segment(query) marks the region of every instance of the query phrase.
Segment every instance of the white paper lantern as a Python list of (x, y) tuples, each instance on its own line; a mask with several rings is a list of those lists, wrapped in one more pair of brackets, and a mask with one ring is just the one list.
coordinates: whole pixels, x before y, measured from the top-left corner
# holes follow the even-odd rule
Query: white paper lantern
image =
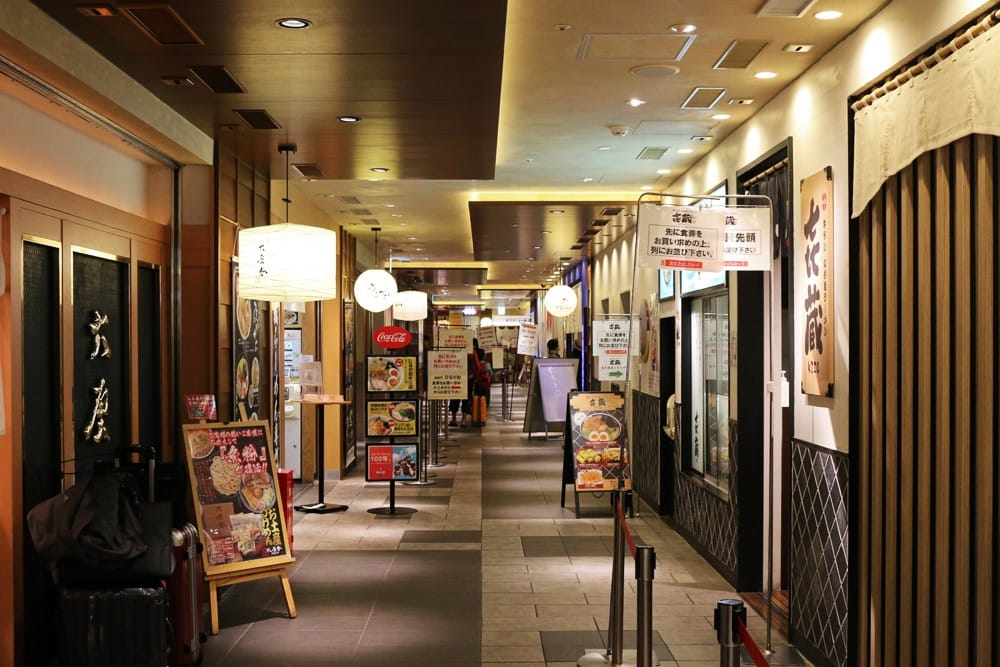
[(493, 326), (493, 321), (489, 316), (481, 318), (479, 325), (481, 327), (489, 327)]
[(398, 287), (392, 275), (383, 269), (370, 269), (365, 271), (359, 276), (354, 285), (354, 297), (358, 304), (367, 311), (376, 312), (381, 312), (393, 305), (394, 298), (398, 292)]
[(392, 304), (393, 309), (392, 314), (393, 319), (408, 321), (415, 321), (426, 319), (428, 315), (428, 295), (423, 292), (412, 290), (397, 292)]
[(577, 303), (577, 297), (575, 291), (570, 287), (566, 285), (556, 285), (547, 292), (543, 300), (545, 310), (554, 316), (559, 317), (564, 317), (570, 314), (575, 310)]
[(338, 279), (336, 268), (336, 232), (318, 227), (288, 223), (242, 229), (238, 235), (238, 251), (240, 259), (238, 282), (239, 296), (248, 299), (287, 302), (293, 301), (300, 302), (335, 299)]

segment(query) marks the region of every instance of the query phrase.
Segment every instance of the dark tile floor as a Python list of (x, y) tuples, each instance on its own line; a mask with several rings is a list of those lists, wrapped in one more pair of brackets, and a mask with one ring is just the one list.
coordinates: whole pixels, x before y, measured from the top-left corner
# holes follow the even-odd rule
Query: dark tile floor
[[(515, 408), (512, 421), (498, 423), (499, 401), (494, 401), (493, 418), (485, 428), (454, 429), (438, 443), (438, 467), (428, 468), (428, 485), (396, 487), (396, 504), (416, 511), (388, 517), (368, 511), (389, 505), (387, 485), (365, 483), (362, 465), (345, 479), (327, 484), (325, 502), (348, 505), (348, 511), (325, 515), (296, 513), (293, 519), (295, 565), (289, 571), (298, 617), (289, 619), (277, 577), (223, 588), (220, 604), (220, 633), (207, 642), (204, 667), (386, 667), (417, 664), (506, 667), (571, 667), (589, 650), (603, 648), (607, 631), (613, 525), (606, 495), (580, 494), (581, 512), (577, 517), (572, 487), (560, 489), (562, 440), (529, 439), (521, 430), (523, 412)], [(657, 565), (654, 586), (654, 649), (662, 667), (716, 667), (719, 651), (711, 621), (716, 601), (736, 593), (685, 541), (648, 510), (628, 522), (632, 531), (656, 547)], [(629, 573), (625, 583), (625, 648), (635, 647), (635, 584)], [(313, 484), (297, 487), (298, 502), (314, 502), (318, 492)], [(760, 632), (760, 619), (751, 618), (751, 631)]]

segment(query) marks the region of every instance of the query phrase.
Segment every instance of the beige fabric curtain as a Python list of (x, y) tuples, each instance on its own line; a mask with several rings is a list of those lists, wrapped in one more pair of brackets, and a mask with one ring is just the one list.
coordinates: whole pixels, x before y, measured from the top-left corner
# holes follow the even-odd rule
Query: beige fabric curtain
[(1000, 103), (997, 99), (997, 76), (1000, 71), (1000, 32), (994, 26), (996, 15), (991, 13), (984, 21), (958, 36), (931, 56), (922, 60), (898, 78), (876, 90), (855, 104), (854, 171), (852, 217), (859, 216), (884, 182), (927, 151), (945, 146), (962, 137), (974, 134), (1000, 135)]

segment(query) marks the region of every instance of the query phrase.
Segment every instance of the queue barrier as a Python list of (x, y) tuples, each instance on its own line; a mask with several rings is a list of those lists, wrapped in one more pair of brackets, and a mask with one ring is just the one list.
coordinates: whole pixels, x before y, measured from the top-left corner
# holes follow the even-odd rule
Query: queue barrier
[(770, 667), (768, 662), (747, 629), (746, 624), (747, 613), (743, 602), (739, 600), (723, 599), (718, 602), (714, 614), (714, 625), (720, 647), (720, 667), (741, 667), (741, 648), (745, 646), (756, 667)]
[(623, 666), (624, 650), (623, 646), (625, 545), (627, 545), (635, 564), (635, 575), (637, 595), (636, 616), (637, 637), (636, 662), (637, 667), (652, 667), (659, 663), (652, 651), (652, 596), (655, 565), (655, 551), (651, 545), (636, 545), (628, 528), (623, 508), (623, 497), (627, 492), (620, 489), (611, 492), (615, 521), (612, 574), (612, 583), (608, 630), (608, 641), (605, 653), (589, 652), (576, 662), (581, 667), (595, 667), (599, 665)]

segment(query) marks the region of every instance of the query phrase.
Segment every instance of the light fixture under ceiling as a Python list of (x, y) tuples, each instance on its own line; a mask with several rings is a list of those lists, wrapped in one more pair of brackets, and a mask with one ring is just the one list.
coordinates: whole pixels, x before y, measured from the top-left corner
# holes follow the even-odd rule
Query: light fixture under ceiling
[(296, 17), (285, 17), (275, 21), (275, 24), (280, 28), (296, 30), (309, 28), (312, 23), (307, 19)]
[(697, 26), (690, 24), (675, 24), (670, 26), (670, 30), (675, 33), (688, 34), (695, 32), (697, 30)]
[(297, 151), (294, 143), (279, 144), (278, 151), (285, 154), (285, 174), (286, 190), (284, 200), (286, 207), (285, 223), (248, 228), (238, 231), (238, 255), (243, 260), (236, 284), (241, 298), (280, 302), (320, 301), (335, 298), (338, 279), (336, 268), (336, 231), (313, 226), (292, 224), (289, 220), (289, 154)]
[(546, 311), (556, 317), (564, 317), (569, 315), (576, 309), (577, 303), (577, 296), (575, 291), (569, 286), (560, 284), (549, 289), (543, 299), (543, 304)]
[[(371, 312), (382, 312), (391, 306), (398, 291), (398, 286), (393, 276), (385, 270), (376, 268), (363, 271), (354, 283), (354, 298), (362, 308)], [(378, 264), (378, 236), (379, 228), (374, 228), (375, 236), (375, 263)]]
[(828, 10), (824, 11), (821, 11), (814, 14), (814, 17), (819, 20), (834, 20), (839, 18), (842, 16), (842, 12), (835, 10)]
[(337, 117), (339, 121), (345, 123), (356, 123), (362, 121), (361, 117), (357, 116), (347, 115)]

